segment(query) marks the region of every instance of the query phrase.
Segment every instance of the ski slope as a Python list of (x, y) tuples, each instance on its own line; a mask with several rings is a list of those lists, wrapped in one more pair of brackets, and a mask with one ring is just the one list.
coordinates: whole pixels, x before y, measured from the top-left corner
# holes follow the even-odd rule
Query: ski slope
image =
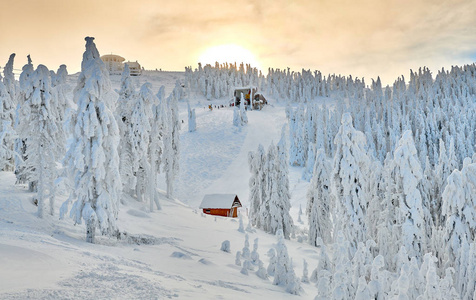
[[(126, 199), (126, 205), (121, 205), (118, 223), (120, 231), (124, 233), (122, 240), (100, 237), (97, 244), (85, 243), (85, 224), (74, 226), (71, 219), (58, 220), (58, 212), (54, 217), (36, 218), (37, 207), (31, 201), (33, 194), (28, 192), (25, 186), (15, 184), (15, 174), (0, 172), (0, 299), (164, 299), (168, 298), (193, 299), (285, 299), (296, 297), (286, 293), (284, 287), (272, 285), (272, 278), (263, 281), (253, 273), (246, 275), (240, 273), (241, 267), (235, 265), (235, 254), (244, 247), (245, 234), (238, 231), (239, 220), (202, 215), (198, 208), (203, 195), (210, 193), (237, 193), (244, 206), (242, 212), (244, 227), (248, 222), (245, 213), (248, 202), (248, 152), (256, 150), (261, 143), (266, 149), (270, 143), (278, 141), (285, 121), (284, 108), (270, 99), (271, 104), (262, 111), (248, 111), (249, 124), (241, 128), (233, 127), (233, 110), (229, 107), (208, 109), (208, 104), (226, 106), (229, 98), (209, 102), (196, 95), (189, 95), (190, 102), (197, 114), (197, 132), (187, 132), (187, 102), (180, 102), (180, 117), (184, 120), (181, 131), (180, 174), (176, 181), (176, 199), (161, 198), (162, 210), (149, 213), (147, 203), (139, 203), (133, 199)], [(320, 250), (292, 239), (286, 242), (296, 275), (301, 276), (303, 272), (303, 259), (307, 260), (310, 274), (317, 264)], [(306, 228), (306, 224), (297, 224), (299, 206), (305, 207), (305, 195), (308, 183), (301, 180), (301, 168), (290, 168), (292, 214), (296, 225)], [(176, 80), (184, 78), (181, 72), (151, 72), (134, 79), (137, 88), (146, 81), (151, 82), (156, 92), (162, 84), (166, 89), (166, 95), (172, 91)], [(250, 249), (257, 237), (259, 242), (258, 253), (266, 268), (269, 260), (265, 253), (277, 243), (276, 237), (258, 231), (249, 234)], [(303, 284), (302, 299), (313, 299), (317, 292), (315, 284)], [(231, 253), (220, 251), (221, 244), (225, 239), (231, 242)], [(56, 212), (68, 195), (61, 195), (56, 200)], [(120, 76), (112, 76), (113, 87), (118, 89)], [(68, 83), (74, 87), (76, 75), (71, 75)], [(165, 180), (158, 188), (165, 189)]]

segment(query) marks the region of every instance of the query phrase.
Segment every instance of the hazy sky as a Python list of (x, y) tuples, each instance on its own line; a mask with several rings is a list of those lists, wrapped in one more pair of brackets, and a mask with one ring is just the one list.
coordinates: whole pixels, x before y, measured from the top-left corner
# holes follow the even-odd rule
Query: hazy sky
[(138, 60), (146, 69), (183, 70), (185, 66), (196, 67), (201, 54), (211, 47), (226, 44), (236, 44), (252, 52), (265, 72), (268, 67), (281, 68), (321, 70), (325, 74), (332, 73), (365, 77), (368, 81), (380, 74), (385, 83), (392, 83), (396, 77), (403, 74), (408, 79), (409, 69), (427, 66), (435, 73), (442, 68), (476, 62), (476, 0), (293, 0), (204, 0), (200, 1), (170, 0), (81, 0), (0, 0), (0, 65), (4, 66), (10, 54), (16, 53), (15, 69), (20, 69), (26, 62), (26, 55), (31, 54), (34, 65), (43, 64), (55, 71), (60, 64), (66, 64), (70, 73), (79, 71), (86, 36), (93, 36), (101, 54), (115, 53), (133, 61)]

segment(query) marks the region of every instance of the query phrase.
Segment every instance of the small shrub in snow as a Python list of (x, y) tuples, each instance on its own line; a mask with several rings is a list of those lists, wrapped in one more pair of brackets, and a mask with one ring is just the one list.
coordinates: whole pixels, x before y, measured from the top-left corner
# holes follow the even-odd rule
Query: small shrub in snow
[(256, 273), (257, 276), (262, 279), (266, 279), (267, 281), (268, 277), (267, 271), (264, 267), (264, 265), (262, 261), (260, 259), (259, 263), (258, 270)]
[(269, 249), (269, 250), (267, 254), (269, 258), (269, 264), (267, 268), (267, 272), (270, 276), (274, 276), (275, 275), (277, 260), (276, 256), (276, 252), (274, 248)]
[(254, 271), (254, 267), (251, 261), (247, 259), (247, 261), (246, 259), (243, 263), (243, 268), (246, 268), (247, 270)]
[(242, 233), (245, 233), (243, 222), (241, 214), (240, 213), (239, 220), (239, 226), (238, 231)]
[(251, 261), (254, 265), (258, 265), (259, 261), (259, 255), (257, 251), (258, 247), (258, 239), (257, 237), (254, 241), (253, 250), (250, 255)]
[(240, 127), (241, 125), (241, 120), (240, 116), (239, 111), (238, 109), (234, 109), (233, 112), (233, 125), (237, 127)]
[(189, 102), (188, 104), (188, 130), (189, 132), (193, 132), (196, 131), (196, 118), (195, 109), (191, 109), (190, 104)]
[(248, 234), (246, 234), (245, 237), (245, 244), (242, 250), (242, 257), (247, 259), (250, 258), (249, 240)]
[(242, 252), (238, 251), (236, 253), (235, 261), (235, 265), (240, 266), (241, 266), (241, 253)]
[(303, 260), (303, 275), (301, 279), (301, 282), (305, 283), (309, 283), (308, 272), (308, 265), (306, 260), (304, 258)]
[(248, 275), (248, 269), (245, 264), (246, 262), (246, 260), (243, 264), (243, 266), (240, 272), (241, 274)]
[(231, 252), (230, 245), (230, 241), (228, 240), (226, 240), (222, 242), (221, 249), (219, 250), (229, 253)]
[(247, 232), (251, 233), (255, 233), (256, 231), (251, 225), (251, 221), (249, 221), (245, 230)]

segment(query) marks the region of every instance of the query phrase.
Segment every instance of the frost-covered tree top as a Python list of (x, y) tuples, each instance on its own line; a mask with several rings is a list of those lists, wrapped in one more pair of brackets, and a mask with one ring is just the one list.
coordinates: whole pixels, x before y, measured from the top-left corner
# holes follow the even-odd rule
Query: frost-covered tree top
[(74, 102), (78, 103), (79, 99), (85, 97), (91, 100), (95, 98), (99, 98), (99, 96), (104, 96), (111, 91), (111, 83), (109, 77), (109, 73), (105, 65), (100, 58), (99, 53), (94, 43), (94, 37), (86, 37), (86, 50), (83, 54), (83, 59), (81, 65), (81, 72), (78, 79), (78, 83), (74, 91)]
[[(16, 54), (14, 53), (12, 54), (11, 54), (7, 63), (4, 68), (3, 75), (4, 73), (4, 79), (3, 77), (4, 84), (13, 101), (14, 101), (16, 91), (15, 88), (16, 82), (15, 84), (15, 79), (13, 71), (13, 67), (14, 59)], [(29, 54), (28, 57), (28, 64), (31, 65), (31, 62)]]

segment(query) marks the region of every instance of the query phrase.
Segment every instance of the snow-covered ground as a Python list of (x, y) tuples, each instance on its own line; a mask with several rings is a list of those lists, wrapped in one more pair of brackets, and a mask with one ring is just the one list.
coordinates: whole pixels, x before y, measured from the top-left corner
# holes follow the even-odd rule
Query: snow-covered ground
[[(229, 99), (211, 101), (212, 105), (226, 105), (222, 108), (207, 109), (209, 102), (196, 95), (189, 95), (191, 105), (197, 112), (197, 131), (191, 133), (187, 131), (186, 102), (180, 102), (180, 117), (183, 121), (181, 132), (180, 174), (176, 182), (176, 201), (161, 197), (162, 210), (149, 213), (147, 204), (128, 199), (126, 205), (121, 205), (118, 223), (120, 231), (128, 234), (121, 240), (99, 237), (97, 244), (85, 243), (85, 224), (73, 226), (72, 219), (58, 220), (58, 210), (66, 195), (56, 199), (56, 216), (38, 219), (37, 208), (31, 201), (33, 194), (28, 192), (25, 186), (15, 185), (15, 174), (0, 172), (0, 299), (162, 299), (166, 298), (197, 299), (287, 299), (296, 297), (285, 292), (283, 287), (272, 285), (272, 279), (262, 280), (252, 272), (248, 275), (240, 274), (241, 267), (235, 266), (235, 254), (243, 248), (246, 235), (238, 231), (239, 220), (202, 215), (198, 207), (203, 196), (208, 193), (237, 193), (244, 206), (241, 213), (245, 227), (248, 222), (245, 212), (248, 205), (249, 180), (248, 151), (255, 151), (260, 143), (266, 148), (272, 141), (278, 142), (285, 119), (285, 108), (273, 102), (262, 111), (248, 111), (249, 124), (240, 129), (232, 125), (233, 111), (227, 105)], [(308, 261), (310, 274), (318, 263), (319, 249), (293, 240), (285, 241), (297, 275), (302, 276), (304, 258)], [(300, 179), (302, 168), (290, 168), (290, 177), (292, 213), (296, 226), (307, 227), (297, 222), (299, 206), (305, 207), (305, 195), (308, 183)], [(145, 76), (132, 78), (138, 87), (146, 81), (151, 82), (155, 91), (165, 84), (167, 94), (171, 92), (177, 79), (183, 79), (184, 74), (179, 72), (147, 72)], [(259, 242), (258, 252), (266, 268), (269, 260), (266, 254), (277, 242), (277, 238), (259, 230), (249, 234), (250, 249), (257, 237)], [(303, 284), (302, 299), (313, 299), (317, 292), (315, 284)], [(231, 244), (231, 253), (220, 251), (221, 243), (227, 239)], [(113, 88), (119, 89), (120, 76), (112, 76)], [(77, 75), (71, 75), (68, 83), (74, 87)], [(165, 182), (161, 183), (160, 189), (165, 189)]]

